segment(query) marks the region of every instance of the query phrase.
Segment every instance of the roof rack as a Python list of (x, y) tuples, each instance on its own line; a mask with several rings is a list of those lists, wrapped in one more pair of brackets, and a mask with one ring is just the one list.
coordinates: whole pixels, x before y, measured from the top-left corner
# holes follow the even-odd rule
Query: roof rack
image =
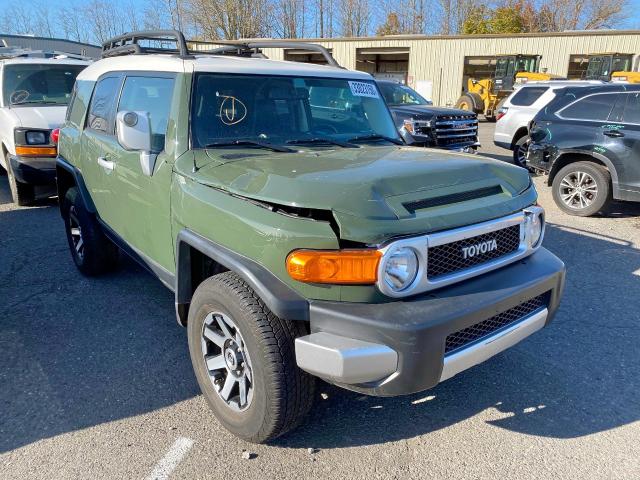
[[(126, 55), (163, 53), (177, 55), (181, 58), (192, 58), (196, 55), (228, 55), (246, 57), (256, 57), (265, 58), (260, 49), (269, 48), (302, 49), (320, 53), (331, 67), (342, 68), (327, 49), (321, 45), (301, 42), (281, 41), (253, 41), (247, 42), (237, 41), (215, 41), (210, 44), (221, 46), (208, 50), (190, 50), (183, 33), (177, 30), (149, 30), (127, 33), (107, 40), (102, 46), (102, 58)], [(144, 46), (139, 43), (154, 42), (156, 46)], [(167, 43), (175, 44), (175, 48), (167, 48)]]
[(0, 47), (0, 59), (23, 58), (34, 58), (57, 59), (63, 59), (68, 58), (68, 59), (89, 61), (94, 59), (83, 55), (55, 50), (34, 50), (27, 48), (8, 46), (10, 47)]

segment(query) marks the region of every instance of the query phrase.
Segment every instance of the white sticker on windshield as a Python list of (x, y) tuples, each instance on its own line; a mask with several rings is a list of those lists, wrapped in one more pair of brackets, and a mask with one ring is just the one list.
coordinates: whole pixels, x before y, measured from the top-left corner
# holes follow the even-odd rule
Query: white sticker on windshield
[(351, 91), (354, 96), (366, 97), (375, 98), (379, 98), (379, 95), (377, 89), (373, 84), (362, 82), (352, 81), (348, 81)]

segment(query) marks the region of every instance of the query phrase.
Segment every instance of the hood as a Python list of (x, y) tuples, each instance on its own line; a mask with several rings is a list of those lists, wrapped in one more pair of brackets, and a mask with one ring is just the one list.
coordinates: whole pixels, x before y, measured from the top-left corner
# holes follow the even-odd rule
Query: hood
[(64, 123), (67, 107), (66, 105), (54, 105), (34, 106), (33, 105), (21, 107), (15, 106), (10, 109), (16, 115), (21, 127), (43, 129), (51, 129), (60, 127)]
[(395, 113), (405, 116), (422, 117), (431, 117), (435, 115), (473, 115), (473, 112), (457, 109), (449, 108), (435, 107), (428, 105), (403, 105), (399, 106), (389, 106), (390, 110)]
[[(533, 190), (533, 197), (525, 201), (529, 206), (536, 199), (527, 170), (506, 163), (475, 155), (467, 155), (422, 148), (389, 146), (352, 149), (320, 150), (276, 154), (254, 150), (246, 151), (246, 156), (234, 149), (232, 159), (211, 156), (210, 161), (195, 174), (195, 179), (201, 183), (255, 200), (293, 207), (332, 211), (340, 227), (342, 238), (357, 241), (374, 242), (392, 235), (433, 231), (477, 222), (511, 213), (522, 207), (517, 200), (527, 190)], [(460, 194), (483, 191), (488, 194), (472, 201), (460, 201)], [(421, 208), (425, 201), (434, 206)], [(204, 158), (197, 163), (205, 164)], [(446, 199), (459, 199), (454, 202)]]

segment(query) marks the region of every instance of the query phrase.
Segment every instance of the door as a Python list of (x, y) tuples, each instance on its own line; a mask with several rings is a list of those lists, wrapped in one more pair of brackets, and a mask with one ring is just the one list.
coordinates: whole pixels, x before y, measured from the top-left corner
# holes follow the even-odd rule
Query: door
[(620, 99), (612, 112), (609, 122), (603, 126), (603, 148), (607, 150), (607, 155), (616, 166), (619, 188), (631, 192), (634, 197), (640, 196), (640, 91), (621, 93)]
[(152, 132), (152, 151), (158, 154), (151, 177), (143, 173), (140, 161), (140, 151), (125, 151), (114, 136), (113, 148), (115, 165), (113, 178), (114, 186), (114, 194), (112, 209), (112, 226), (121, 237), (148, 261), (152, 262), (151, 267), (161, 266), (164, 270), (173, 273), (175, 268), (170, 222), (170, 187), (173, 164), (172, 158), (165, 151), (166, 134), (174, 90), (175, 74), (148, 74), (136, 72), (125, 76), (116, 112), (125, 111), (142, 112), (149, 115)]
[(115, 119), (115, 104), (122, 82), (122, 75), (115, 73), (101, 77), (96, 84), (91, 99), (81, 142), (82, 174), (100, 218), (109, 225), (113, 224), (114, 218), (111, 206), (114, 195), (113, 189), (114, 161)]

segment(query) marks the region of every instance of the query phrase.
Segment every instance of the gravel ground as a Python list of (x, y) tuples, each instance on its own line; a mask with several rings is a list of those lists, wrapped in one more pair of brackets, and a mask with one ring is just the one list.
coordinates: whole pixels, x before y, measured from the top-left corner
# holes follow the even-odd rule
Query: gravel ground
[[(382, 399), (366, 397), (323, 385), (315, 408), (304, 426), (271, 446), (254, 446), (238, 440), (217, 424), (200, 394), (190, 366), (184, 330), (174, 323), (172, 294), (132, 262), (124, 260), (118, 273), (91, 281), (80, 276), (71, 262), (55, 202), (45, 201), (33, 208), (15, 208), (10, 202), (6, 176), (0, 178), (0, 478), (140, 478), (172, 472), (171, 478), (425, 478), (616, 478), (640, 478), (640, 374), (640, 206), (618, 205), (609, 218), (574, 218), (558, 211), (541, 179), (536, 179), (549, 222), (545, 245), (565, 261), (569, 270), (566, 294), (554, 324), (514, 348), (420, 395)], [(510, 152), (493, 148), (490, 124), (481, 124), (482, 152), (508, 159)]]

